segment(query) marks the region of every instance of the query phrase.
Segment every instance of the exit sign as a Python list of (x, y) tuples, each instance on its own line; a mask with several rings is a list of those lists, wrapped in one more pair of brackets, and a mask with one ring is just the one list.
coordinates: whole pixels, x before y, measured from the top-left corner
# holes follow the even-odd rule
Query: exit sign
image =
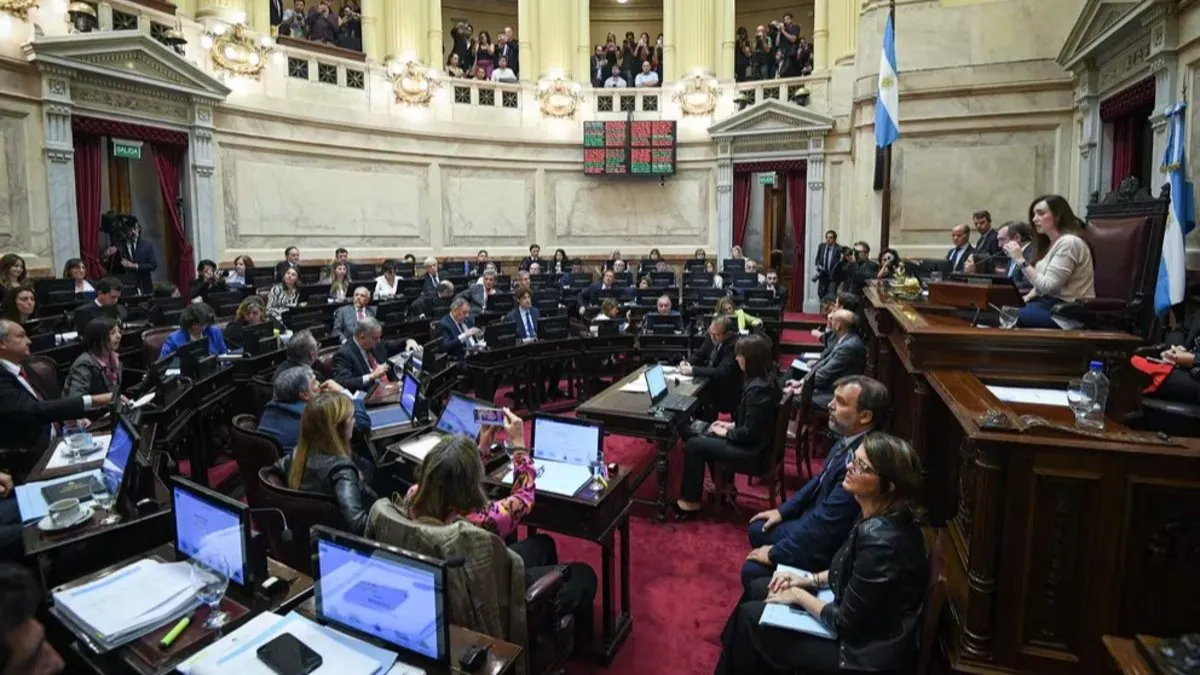
[(112, 152), (114, 157), (132, 159), (141, 159), (143, 142), (139, 141), (112, 139)]
[(776, 186), (777, 182), (777, 174), (773, 172), (769, 173), (758, 173), (758, 181), (760, 185), (767, 186)]

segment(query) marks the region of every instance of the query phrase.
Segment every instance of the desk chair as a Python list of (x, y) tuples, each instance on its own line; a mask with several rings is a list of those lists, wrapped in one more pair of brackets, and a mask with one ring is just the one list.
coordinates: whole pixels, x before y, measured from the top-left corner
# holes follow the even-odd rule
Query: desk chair
[(258, 479), (259, 471), (272, 465), (282, 456), (282, 450), (277, 442), (269, 436), (258, 432), (257, 428), (258, 424), (257, 419), (252, 414), (241, 414), (234, 417), (231, 432), (231, 443), (233, 455), (238, 467), (238, 473), (242, 477), (247, 501), (252, 508), (260, 508), (264, 506)]
[(35, 383), (39, 389), (51, 398), (61, 398), (62, 384), (59, 379), (57, 363), (52, 358), (36, 355), (32, 355), (24, 360), (22, 364), (27, 374)]
[(929, 583), (922, 612), (922, 627), (921, 631), (918, 664), (915, 675), (927, 675), (934, 672), (933, 661), (937, 644), (937, 632), (942, 610), (946, 600), (947, 579), (943, 570), (943, 562), (941, 556), (941, 547), (946, 537), (946, 530), (938, 528), (930, 545), (929, 552)]
[(148, 366), (157, 362), (163, 345), (169, 335), (179, 328), (176, 326), (170, 327), (159, 327), (148, 329), (142, 333), (142, 337), (144, 353), (144, 363)]
[(812, 386), (807, 382), (799, 395), (795, 458), (797, 474), (807, 480), (814, 475), (811, 469), (811, 461), (816, 457), (826, 455), (829, 446), (828, 427), (828, 409), (812, 405)]
[(259, 375), (252, 378), (250, 382), (250, 391), (251, 409), (260, 412), (264, 409), (266, 404), (273, 399), (273, 386), (271, 375)]
[(324, 525), (336, 529), (345, 529), (341, 514), (333, 497), (286, 487), (286, 477), (272, 465), (264, 467), (258, 471), (259, 490), (264, 507), (280, 509), (286, 517), (291, 536), (285, 540), (282, 519), (267, 514), (261, 521), (267, 535), (272, 557), (307, 575), (313, 575), (311, 557), (312, 553), (308, 533), (313, 525)]
[(785, 471), (784, 466), (788, 439), (787, 432), (794, 411), (793, 396), (784, 395), (781, 400), (772, 434), (768, 446), (764, 448), (757, 465), (750, 466), (731, 464), (726, 472), (717, 471), (716, 484), (717, 495), (724, 495), (736, 474), (743, 474), (767, 485), (769, 508), (773, 509), (780, 503), (786, 501)]
[(334, 355), (340, 350), (340, 344), (322, 348), (318, 352), (318, 357), (313, 366), (314, 371), (321, 380), (330, 379), (333, 375), (333, 361)]

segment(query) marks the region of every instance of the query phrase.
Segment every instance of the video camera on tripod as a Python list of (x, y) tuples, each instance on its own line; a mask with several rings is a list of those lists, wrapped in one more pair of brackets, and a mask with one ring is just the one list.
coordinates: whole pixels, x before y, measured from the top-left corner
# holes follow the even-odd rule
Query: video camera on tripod
[(109, 211), (101, 215), (100, 231), (108, 235), (111, 246), (120, 246), (135, 237), (135, 231), (139, 224), (138, 219), (132, 215)]

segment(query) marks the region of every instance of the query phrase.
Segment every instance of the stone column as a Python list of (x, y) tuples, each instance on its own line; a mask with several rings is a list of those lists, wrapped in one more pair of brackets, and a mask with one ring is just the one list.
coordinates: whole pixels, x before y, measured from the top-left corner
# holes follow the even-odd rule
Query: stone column
[(387, 0), (385, 16), (385, 60), (403, 56), (407, 59), (414, 59), (428, 65), (433, 63), (430, 59), (432, 55), (428, 53), (429, 0)]
[(720, 270), (721, 262), (732, 248), (733, 210), (732, 192), (734, 175), (732, 148), (731, 142), (727, 140), (719, 141), (718, 152), (717, 179), (717, 250), (715, 254), (716, 268)]
[(525, 79), (536, 81), (543, 72), (538, 63), (539, 53), (530, 37), (536, 33), (535, 25), (538, 9), (535, 5), (538, 0), (518, 0), (518, 12), (517, 39), (521, 69), (524, 73)]
[(807, 184), (806, 198), (804, 268), (804, 286), (803, 311), (809, 313), (819, 312), (820, 301), (816, 284), (809, 282), (815, 273), (815, 252), (822, 241), (825, 228), (823, 220), (824, 176), (824, 137), (814, 137), (809, 140), (809, 151), (806, 174)]
[[(580, 26), (580, 8), (587, 0), (521, 0), (519, 7), (518, 46), (520, 50), (522, 72), (526, 79), (536, 80), (542, 75), (554, 70), (560, 70), (573, 77), (577, 77), (578, 53), (580, 41), (578, 34)], [(533, 52), (533, 62), (527, 66), (526, 45), (530, 45)], [(522, 21), (529, 20), (529, 29)]]
[(442, 22), (442, 13), (441, 0), (426, 0), (427, 4), (425, 29), (426, 59), (426, 63), (431, 66), (439, 68), (443, 66), (448, 52), (444, 47), (446, 36)]
[(383, 29), (385, 19), (384, 12), (385, 3), (380, 0), (360, 0), (362, 36), (363, 51), (369, 60), (376, 62), (382, 62), (386, 52)]
[[(576, 38), (577, 48), (573, 67), (569, 72), (570, 77), (585, 86), (590, 86), (591, 57), (593, 53), (594, 46), (591, 42), (590, 35), (590, 2), (586, 0), (579, 0), (577, 10), (578, 26)], [(523, 50), (521, 54), (523, 59)]]
[[(1178, 27), (1179, 19), (1173, 7), (1160, 5), (1150, 9), (1142, 25), (1150, 25), (1150, 51), (1147, 57), (1151, 72), (1155, 79), (1155, 99), (1154, 110), (1150, 120), (1153, 130), (1152, 177), (1163, 177), (1158, 168), (1165, 153), (1168, 140), (1168, 124), (1164, 112), (1167, 108), (1183, 99), (1180, 84), (1179, 60), (1176, 54), (1178, 43)], [(1161, 181), (1149, 187), (1156, 196), (1161, 185)]]
[(192, 126), (189, 132), (189, 147), (188, 168), (186, 185), (189, 196), (185, 217), (191, 229), (195, 260), (207, 259), (218, 260), (220, 252), (217, 245), (214, 206), (214, 198), (213, 119), (213, 110), (210, 101), (192, 101)]
[(735, 8), (736, 0), (718, 0), (716, 30), (716, 43), (715, 48), (716, 62), (713, 70), (717, 78), (723, 80), (733, 78), (736, 53), (736, 31)]
[[(827, 4), (825, 9), (828, 34), (828, 56), (826, 66), (847, 65), (853, 62), (857, 45), (857, 37), (860, 3), (848, 0), (841, 0)], [(821, 2), (818, 0), (814, 15), (815, 25)], [(814, 70), (818, 66), (814, 62)]]
[(68, 259), (80, 257), (74, 169), (72, 122), (72, 108), (69, 74), (49, 68), (43, 70), (42, 84), (43, 96), (43, 148), (45, 159), (53, 264), (55, 270), (63, 267)]
[(1089, 63), (1086, 70), (1079, 75), (1075, 95), (1075, 102), (1081, 113), (1079, 147), (1079, 192), (1076, 202), (1081, 205), (1088, 204), (1093, 193), (1101, 190), (1101, 146), (1103, 127), (1100, 116), (1100, 100), (1098, 92), (1098, 73)]
[(253, 31), (260, 35), (271, 36), (270, 13), (270, 5), (269, 0), (245, 0), (249, 14), (248, 18), (249, 24)]
[(230, 24), (248, 21), (246, 1), (254, 2), (252, 0), (198, 0), (196, 15), (196, 19), (213, 18)]
[(814, 21), (812, 37), (813, 41), (813, 65), (814, 71), (821, 71), (827, 69), (831, 60), (829, 56), (829, 40), (828, 5), (832, 0), (816, 0), (814, 7)]
[(664, 39), (667, 46), (674, 42), (674, 57), (664, 53), (665, 69), (664, 78), (668, 81), (677, 80), (695, 70), (713, 71), (717, 66), (717, 52), (720, 41), (724, 36), (718, 37), (717, 31), (718, 23), (724, 24), (724, 20), (718, 20), (718, 7), (725, 4), (724, 0), (664, 0)]

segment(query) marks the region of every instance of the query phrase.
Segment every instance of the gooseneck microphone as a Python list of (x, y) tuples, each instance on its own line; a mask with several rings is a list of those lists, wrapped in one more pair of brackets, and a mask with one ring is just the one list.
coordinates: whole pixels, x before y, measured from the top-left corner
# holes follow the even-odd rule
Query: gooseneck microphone
[(250, 513), (269, 512), (277, 514), (281, 519), (283, 526), (281, 533), (281, 539), (287, 543), (291, 543), (294, 538), (292, 530), (289, 528), (286, 517), (283, 511), (277, 508), (271, 507), (261, 507), (259, 508), (253, 508), (249, 509)]

